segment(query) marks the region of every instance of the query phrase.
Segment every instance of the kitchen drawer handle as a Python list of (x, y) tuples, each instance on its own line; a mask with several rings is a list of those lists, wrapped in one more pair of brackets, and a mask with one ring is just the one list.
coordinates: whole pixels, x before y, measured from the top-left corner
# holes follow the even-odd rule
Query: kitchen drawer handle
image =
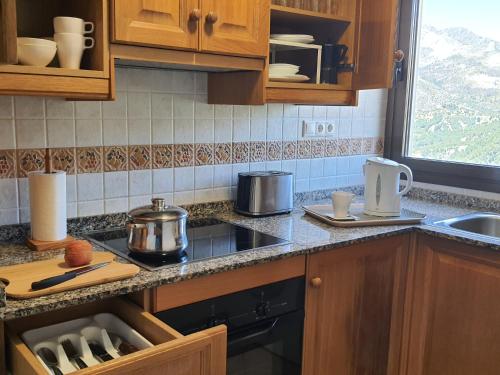
[(201, 10), (196, 8), (192, 10), (189, 15), (189, 21), (194, 21), (192, 22), (199, 21), (201, 17)]
[(322, 283), (322, 279), (319, 277), (314, 277), (316, 278), (312, 278), (310, 282), (312, 287), (317, 288), (319, 288), (320, 287)]
[(213, 24), (217, 22), (218, 18), (218, 16), (216, 12), (211, 11), (207, 14), (206, 18), (206, 22), (210, 24)]

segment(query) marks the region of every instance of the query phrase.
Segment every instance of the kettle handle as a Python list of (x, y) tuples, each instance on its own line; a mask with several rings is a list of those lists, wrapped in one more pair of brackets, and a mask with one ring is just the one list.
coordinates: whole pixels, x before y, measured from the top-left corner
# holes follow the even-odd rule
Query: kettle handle
[(403, 164), (399, 164), (400, 173), (401, 173), (405, 174), (407, 178), (407, 183), (405, 188), (397, 194), (400, 196), (404, 195), (409, 192), (412, 186), (413, 182), (413, 175), (411, 169), (407, 166)]

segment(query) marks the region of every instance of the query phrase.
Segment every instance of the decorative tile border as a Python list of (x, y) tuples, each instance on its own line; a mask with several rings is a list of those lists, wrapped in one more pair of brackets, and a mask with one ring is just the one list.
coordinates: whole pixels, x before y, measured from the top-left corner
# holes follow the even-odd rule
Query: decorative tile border
[[(379, 138), (356, 138), (352, 139), (321, 139), (290, 141), (268, 141), (224, 143), (143, 145), (52, 148), (50, 152), (53, 168), (65, 171), (69, 174), (109, 172), (122, 171), (210, 165), (302, 159), (358, 155), (383, 154), (384, 139)], [(0, 179), (26, 177), (29, 172), (44, 170), (45, 149), (0, 150)]]

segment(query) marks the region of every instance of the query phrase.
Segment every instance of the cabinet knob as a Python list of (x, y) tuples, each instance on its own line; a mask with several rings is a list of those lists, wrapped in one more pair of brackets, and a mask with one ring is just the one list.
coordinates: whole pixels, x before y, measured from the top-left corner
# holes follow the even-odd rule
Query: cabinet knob
[(312, 287), (317, 288), (319, 288), (320, 287), (322, 283), (322, 279), (319, 277), (314, 277), (316, 278), (312, 278), (310, 282)]
[(195, 21), (199, 21), (201, 17), (201, 10), (196, 8), (192, 10), (189, 15), (189, 20), (194, 22)]
[(206, 22), (210, 24), (213, 24), (217, 22), (218, 18), (218, 16), (216, 12), (210, 11), (206, 16)]
[(394, 59), (396, 62), (400, 62), (404, 59), (405, 55), (403, 51), (401, 50), (396, 50), (394, 53)]

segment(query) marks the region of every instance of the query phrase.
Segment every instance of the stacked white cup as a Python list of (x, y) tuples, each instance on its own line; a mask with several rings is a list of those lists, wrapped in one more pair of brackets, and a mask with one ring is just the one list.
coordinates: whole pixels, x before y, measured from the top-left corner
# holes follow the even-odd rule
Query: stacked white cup
[(81, 60), (85, 49), (89, 49), (94, 47), (94, 39), (84, 35), (94, 32), (94, 24), (91, 22), (86, 22), (82, 19), (73, 17), (55, 17), (53, 20), (55, 34), (54, 35), (54, 40), (57, 44), (57, 52), (59, 63), (62, 68), (73, 69), (80, 69)]

